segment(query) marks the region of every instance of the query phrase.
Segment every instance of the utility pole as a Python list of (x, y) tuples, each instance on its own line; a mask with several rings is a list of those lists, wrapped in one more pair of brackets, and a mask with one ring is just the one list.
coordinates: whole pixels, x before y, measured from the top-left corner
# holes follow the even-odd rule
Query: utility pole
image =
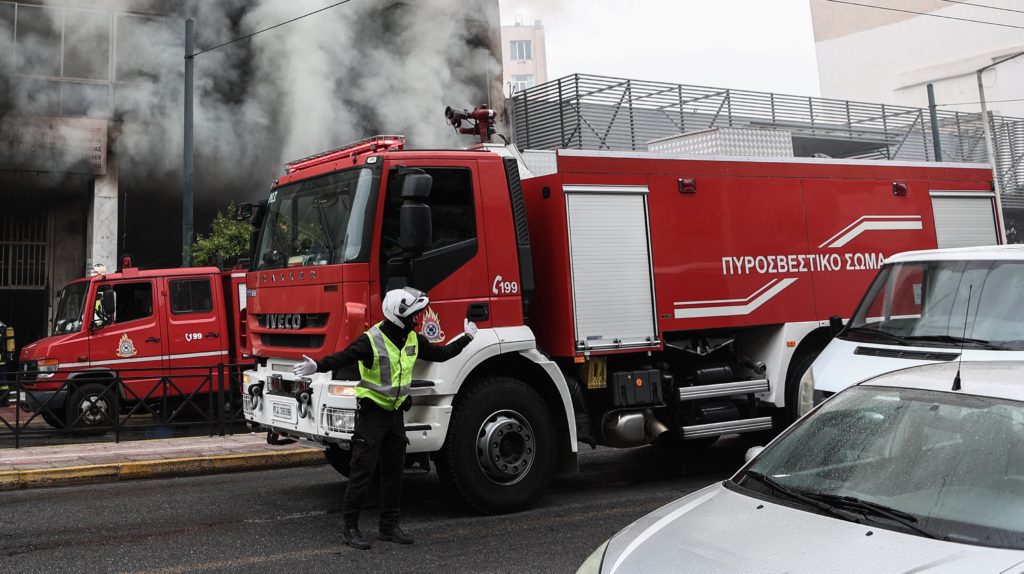
[(942, 162), (942, 152), (937, 113), (933, 84), (928, 82), (927, 89), (932, 135), (935, 159), (936, 162)]
[[(999, 220), (1004, 222), (1001, 197), (1002, 191), (1001, 180), (995, 154), (995, 146), (985, 97), (983, 79), (983, 72), (1008, 61), (1024, 55), (1024, 50), (1010, 55), (980, 68), (976, 72), (985, 142), (989, 161), (992, 167), (993, 179), (993, 186), (995, 193), (995, 204)], [(1000, 225), (999, 233), (1002, 244), (1006, 243), (1005, 225)]]
[(986, 68), (982, 68), (976, 72), (981, 110), (981, 118), (988, 159), (992, 169), (993, 175), (993, 185), (998, 196), (1001, 189), (999, 178), (998, 168), (995, 155), (993, 137), (986, 103), (982, 76), (983, 72)]
[(183, 172), (182, 225), (182, 267), (191, 267), (191, 245), (193, 233), (193, 207), (194, 185), (193, 114), (194, 68), (193, 19), (186, 19), (185, 57), (184, 128)]
[(984, 71), (1021, 56), (1024, 55), (1024, 51), (1010, 55), (978, 69), (976, 73), (984, 134), (989, 161), (993, 170), (993, 182), (997, 196), (1001, 191), (1001, 184), (996, 161), (994, 141), (989, 118), (985, 96), (982, 76)]

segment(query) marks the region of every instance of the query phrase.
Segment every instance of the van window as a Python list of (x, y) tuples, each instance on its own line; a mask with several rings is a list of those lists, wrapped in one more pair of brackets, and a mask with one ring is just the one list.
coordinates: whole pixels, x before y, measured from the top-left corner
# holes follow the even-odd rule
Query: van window
[(102, 292), (113, 288), (116, 298), (115, 312), (112, 319), (112, 323), (123, 323), (153, 316), (153, 290), (151, 282), (141, 282), (139, 283), (120, 283), (112, 285), (103, 285), (98, 288), (97, 301), (102, 297)]
[(1009, 260), (971, 260), (967, 261), (930, 261), (890, 264), (883, 268), (851, 320), (849, 329), (844, 337), (853, 340), (876, 340), (925, 346), (983, 348), (1002, 350), (1024, 350), (1024, 262)]
[(173, 314), (204, 313), (212, 312), (212, 292), (209, 279), (201, 279), (170, 280), (170, 291), (171, 309)]

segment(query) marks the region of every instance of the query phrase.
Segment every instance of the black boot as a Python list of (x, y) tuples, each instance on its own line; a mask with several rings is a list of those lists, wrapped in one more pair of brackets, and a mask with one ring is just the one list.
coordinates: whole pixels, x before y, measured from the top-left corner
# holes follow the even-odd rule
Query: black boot
[(354, 548), (363, 550), (371, 548), (371, 544), (364, 536), (359, 529), (357, 525), (346, 525), (343, 530), (342, 535), (343, 541), (350, 546)]
[(414, 540), (411, 536), (406, 533), (398, 526), (393, 526), (391, 527), (381, 527), (378, 538), (385, 541), (389, 541), (404, 545), (413, 544)]

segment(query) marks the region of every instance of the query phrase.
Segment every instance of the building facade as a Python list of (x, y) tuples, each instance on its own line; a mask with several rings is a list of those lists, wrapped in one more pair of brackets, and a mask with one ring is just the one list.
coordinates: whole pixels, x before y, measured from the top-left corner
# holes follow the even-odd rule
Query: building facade
[[(921, 107), (928, 106), (926, 84), (933, 83), (937, 101), (944, 109), (977, 113), (979, 95), (975, 71), (1004, 57), (1024, 51), (1024, 39), (1019, 31), (1024, 25), (1024, 6), (1014, 0), (990, 0), (983, 6), (939, 0), (915, 0), (874, 4), (899, 8), (902, 12), (817, 0), (810, 0), (822, 97)], [(1020, 74), (1024, 61), (1006, 63), (984, 73), (986, 99), (992, 102), (988, 109), (1000, 115), (1024, 118), (1024, 74)]]
[[(57, 292), (69, 281), (85, 276), (95, 263), (116, 270), (121, 254), (130, 253), (141, 267), (175, 267), (181, 263), (184, 19), (195, 19), (197, 51), (324, 6), (264, 0), (247, 3), (173, 2), (165, 0), (0, 0), (0, 319), (15, 328), (21, 345), (46, 335)], [(423, 119), (451, 105), (503, 104), (500, 74), (495, 70), (500, 42), (498, 0), (447, 0), (430, 6), (398, 0), (340, 6), (248, 42), (241, 42), (196, 58), (195, 175), (195, 232), (199, 234), (228, 202), (263, 200), (284, 160), (379, 133), (408, 133), (422, 148), (437, 144), (441, 137), (457, 138), (448, 127)], [(433, 79), (448, 78), (427, 87), (408, 74), (413, 68)], [(444, 28), (445, 41), (425, 48), (422, 41)], [(339, 60), (366, 46), (368, 53), (347, 59), (341, 69)], [(382, 54), (380, 39), (386, 37), (393, 53)], [(294, 151), (287, 146), (297, 142), (313, 149)], [(306, 67), (280, 65), (302, 59)], [(325, 79), (329, 72), (346, 80)], [(357, 94), (354, 85), (370, 86)]]
[(147, 23), (160, 16), (152, 2), (66, 2), (60, 5), (0, 1), (0, 78), (0, 142), (0, 190), (4, 207), (0, 212), (0, 317), (17, 328), (19, 343), (45, 335), (48, 312), (57, 290), (68, 281), (83, 276), (94, 263), (115, 269), (118, 251), (119, 167), (109, 144), (121, 121), (119, 97), (134, 84), (144, 80), (145, 63), (134, 53), (121, 49), (125, 39), (144, 33)]
[(541, 21), (537, 20), (532, 24), (524, 24), (520, 21), (511, 26), (502, 26), (501, 31), (503, 82), (505, 93), (510, 97), (523, 90), (548, 81), (544, 29)]

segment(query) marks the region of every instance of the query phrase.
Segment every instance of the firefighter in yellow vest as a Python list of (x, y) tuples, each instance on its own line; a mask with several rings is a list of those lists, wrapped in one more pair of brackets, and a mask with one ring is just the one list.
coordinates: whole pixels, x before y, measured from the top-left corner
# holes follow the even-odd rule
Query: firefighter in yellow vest
[(444, 346), (432, 344), (422, 335), (415, 332), (417, 317), (430, 303), (426, 294), (411, 288), (387, 291), (382, 304), (385, 321), (377, 324), (342, 351), (315, 361), (307, 356), (292, 369), (296, 376), (306, 376), (315, 372), (331, 372), (358, 364), (360, 382), (356, 389), (358, 410), (352, 444), (351, 468), (343, 511), (343, 541), (354, 548), (369, 549), (370, 544), (360, 531), (358, 521), (365, 496), (379, 462), (381, 507), (378, 539), (410, 545), (414, 540), (399, 527), (399, 508), (407, 442), (404, 427), (404, 412), (412, 405), (408, 393), (412, 379), (412, 370), (418, 359), (434, 362), (446, 361), (458, 355), (469, 343), (478, 331), (476, 325), (467, 319), (464, 323), (464, 333)]

